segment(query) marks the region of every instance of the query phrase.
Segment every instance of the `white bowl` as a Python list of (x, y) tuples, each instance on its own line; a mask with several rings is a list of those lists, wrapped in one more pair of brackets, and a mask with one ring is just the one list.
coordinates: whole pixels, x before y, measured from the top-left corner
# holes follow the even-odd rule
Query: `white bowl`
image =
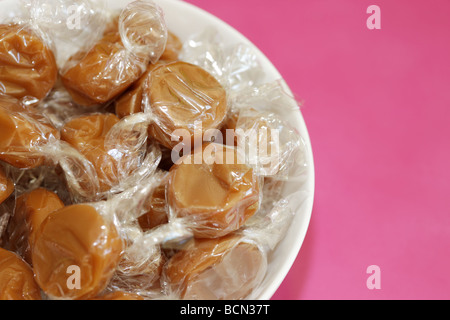
[[(306, 125), (299, 109), (293, 115), (289, 114), (290, 122), (294, 124), (304, 141), (306, 149), (306, 168), (300, 180), (293, 181), (287, 185), (283, 192), (290, 195), (295, 191), (296, 197), (290, 197), (289, 205), (295, 213), (294, 217), (285, 236), (268, 258), (269, 262), (267, 274), (260, 288), (259, 293), (256, 299), (269, 300), (279, 287), (297, 257), (307, 231), (312, 211), (314, 188), (314, 167), (311, 146)], [(242, 43), (254, 48), (265, 74), (264, 82), (270, 82), (282, 79), (281, 75), (263, 53), (239, 32), (218, 18), (199, 8), (179, 0), (154, 0), (164, 11), (168, 29), (173, 32), (183, 41), (193, 34), (212, 27), (218, 31), (226, 46)], [(5, 0), (0, 2), (0, 20), (11, 16), (16, 10), (20, 2), (16, 0)], [(132, 0), (107, 0), (108, 8), (113, 9), (118, 9), (123, 7)], [(287, 87), (288, 93), (292, 94)]]

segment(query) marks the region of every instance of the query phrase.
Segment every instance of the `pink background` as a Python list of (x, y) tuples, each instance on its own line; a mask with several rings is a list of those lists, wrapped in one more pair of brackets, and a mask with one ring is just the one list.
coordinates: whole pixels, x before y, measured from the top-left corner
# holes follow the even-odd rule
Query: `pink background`
[[(261, 49), (278, 69), (298, 99), (305, 101), (302, 110), (309, 131), (315, 158), (316, 178), (315, 202), (309, 229), (295, 264), (272, 299), (450, 299), (450, 0), (380, 0), (230, 0), (224, 1), (186, 0), (222, 19), (241, 32)], [(373, 3), (381, 8), (381, 30), (368, 30), (366, 8)], [(368, 290), (366, 268), (371, 265), (379, 265), (381, 272), (381, 289)]]

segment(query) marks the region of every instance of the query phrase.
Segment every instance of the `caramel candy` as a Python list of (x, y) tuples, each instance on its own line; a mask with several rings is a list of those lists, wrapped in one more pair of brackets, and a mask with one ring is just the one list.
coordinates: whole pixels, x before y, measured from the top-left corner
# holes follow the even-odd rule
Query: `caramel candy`
[(164, 52), (160, 58), (160, 60), (163, 60), (169, 62), (176, 61), (179, 59), (179, 55), (182, 49), (183, 45), (179, 38), (173, 33), (169, 31), (167, 41)]
[(0, 40), (2, 44), (0, 47), (0, 93), (17, 98), (25, 105), (35, 105), (49, 93), (53, 87), (56, 81), (58, 72), (55, 58), (51, 50), (45, 45), (41, 39), (26, 27), (14, 24), (4, 25), (0, 25)]
[[(183, 143), (194, 147), (194, 128), (198, 133), (201, 140), (206, 130), (219, 128), (227, 113), (226, 91), (214, 77), (202, 68), (185, 62), (180, 61), (161, 65), (150, 72), (147, 91), (148, 99), (154, 121), (149, 127), (149, 134), (163, 145), (171, 149), (181, 142), (172, 140), (172, 134), (177, 129), (182, 129), (190, 136), (191, 141)], [(201, 125), (201, 130), (194, 127)], [(179, 133), (176, 137), (180, 137)]]
[(260, 189), (258, 180), (254, 173), (252, 168), (242, 163), (235, 148), (213, 143), (203, 145), (202, 149), (183, 157), (171, 168), (167, 194), (169, 207), (176, 217), (184, 217), (197, 238), (211, 238), (223, 236), (240, 228), (256, 211), (259, 207), (259, 195)]
[(35, 281), (33, 272), (29, 265), (25, 262), (16, 254), (7, 250), (0, 248), (0, 300), (41, 300), (40, 288)]
[(178, 56), (183, 44), (176, 35), (168, 31), (168, 38), (165, 50), (157, 63), (148, 65), (146, 71), (142, 75), (116, 102), (115, 109), (116, 115), (120, 118), (136, 113), (144, 111), (142, 107), (142, 103), (144, 88), (151, 72), (154, 69), (160, 65), (178, 60)]
[[(79, 204), (69, 206), (51, 213), (43, 222), (36, 235), (32, 255), (33, 266), (37, 282), (45, 293), (54, 298), (83, 299), (88, 299), (96, 296), (105, 289), (117, 266), (122, 252), (122, 242), (114, 226), (110, 223), (106, 222), (103, 218), (93, 207), (88, 205)], [(78, 289), (76, 279), (71, 281), (71, 276), (78, 277)]]
[(137, 294), (121, 291), (115, 291), (90, 299), (91, 300), (144, 300), (143, 297)]
[(61, 130), (61, 139), (67, 142), (71, 145), (87, 158), (93, 165), (97, 173), (100, 186), (100, 192), (106, 192), (113, 186), (118, 183), (120, 171), (119, 161), (128, 161), (123, 154), (120, 159), (118, 159), (109, 154), (105, 146), (105, 139), (108, 133), (111, 129), (119, 120), (114, 114), (93, 114), (75, 118), (66, 123)]
[(80, 59), (75, 65), (67, 70), (61, 75), (61, 79), (64, 85), (74, 100), (78, 104), (86, 106), (105, 103), (117, 96), (127, 89), (132, 83), (138, 79), (142, 72), (141, 65), (143, 61), (133, 61), (133, 58), (126, 59), (124, 56), (124, 50), (119, 31), (106, 33), (102, 39), (86, 54), (80, 53), (70, 59), (75, 60)]
[(103, 36), (87, 53), (81, 52), (74, 55), (69, 61), (69, 68), (63, 71), (61, 77), (63, 84), (77, 103), (86, 106), (105, 103), (120, 95), (141, 76), (149, 62), (159, 58), (162, 53), (167, 40), (167, 31), (160, 10), (151, 3), (143, 1), (135, 1), (123, 9), (119, 17), (115, 17), (112, 22), (107, 28)]
[(192, 300), (234, 300), (246, 298), (260, 282), (265, 273), (267, 261), (263, 253), (255, 243), (243, 241), (241, 237), (235, 234), (231, 234), (221, 238), (211, 239), (196, 239), (172, 257), (165, 267), (164, 274), (172, 291), (179, 294), (181, 299)]
[(143, 111), (142, 106), (142, 102), (144, 91), (145, 86), (151, 72), (154, 69), (161, 64), (166, 63), (160, 60), (157, 64), (149, 64), (146, 71), (143, 74), (115, 103), (115, 112), (118, 117), (122, 118), (131, 114), (137, 113)]
[(53, 127), (43, 116), (33, 111), (28, 111), (16, 100), (0, 96), (0, 159), (18, 168), (23, 168), (30, 169), (42, 165), (45, 159), (45, 155), (39, 152), (38, 148), (46, 144), (51, 140), (57, 140), (60, 136), (58, 130)]
[(237, 125), (239, 114), (238, 112), (231, 112), (233, 113), (229, 113), (224, 122), (220, 130), (222, 135), (222, 142), (223, 144), (236, 147), (237, 145), (236, 125)]
[(0, 204), (4, 201), (11, 195), (14, 190), (14, 184), (6, 175), (3, 169), (0, 166)]
[(30, 264), (32, 263), (31, 258), (31, 250), (34, 244), (37, 231), (41, 224), (50, 213), (64, 207), (64, 203), (60, 199), (54, 192), (42, 188), (38, 188), (30, 192), (21, 195), (17, 197), (15, 210), (7, 229), (9, 237), (9, 248), (19, 254)]
[(147, 231), (159, 225), (164, 224), (168, 222), (168, 217), (166, 195), (166, 184), (161, 184), (154, 190), (149, 198), (148, 203), (149, 210), (143, 215), (138, 218), (139, 224), (143, 231)]

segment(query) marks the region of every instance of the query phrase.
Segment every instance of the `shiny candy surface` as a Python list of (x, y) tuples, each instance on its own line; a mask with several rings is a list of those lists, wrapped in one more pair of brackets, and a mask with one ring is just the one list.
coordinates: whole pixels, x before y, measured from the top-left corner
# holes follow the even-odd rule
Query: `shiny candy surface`
[[(32, 257), (36, 280), (44, 292), (54, 298), (85, 299), (95, 297), (106, 287), (116, 268), (122, 251), (122, 241), (119, 237), (114, 226), (106, 221), (92, 206), (82, 204), (69, 206), (51, 213), (44, 221), (39, 229), (33, 249)], [(72, 274), (75, 278), (69, 278)], [(79, 282), (77, 288), (77, 278)]]
[(54, 54), (44, 42), (32, 31), (27, 27), (14, 24), (4, 25), (0, 25), (0, 93), (16, 98), (26, 105), (35, 105), (47, 95), (53, 87), (56, 81), (58, 72)]
[(39, 188), (21, 195), (17, 197), (15, 210), (7, 229), (9, 238), (8, 244), (11, 249), (21, 255), (27, 262), (31, 264), (31, 252), (34, 244), (37, 231), (41, 224), (50, 213), (64, 207), (64, 203), (60, 199), (56, 193), (42, 188)]
[(60, 136), (59, 132), (40, 114), (32, 110), (28, 110), (21, 104), (17, 100), (2, 96), (0, 96), (0, 134), (0, 159), (18, 168), (24, 168), (28, 169), (36, 167), (43, 164), (45, 160), (45, 155), (38, 149), (52, 141), (58, 140)]
[(95, 169), (99, 183), (100, 188), (100, 192), (105, 192), (118, 183), (121, 172), (121, 162), (127, 168), (127, 162), (131, 163), (131, 158), (124, 154), (116, 153), (105, 146), (105, 140), (109, 131), (120, 120), (113, 114), (92, 114), (75, 118), (67, 122), (61, 130), (61, 139), (67, 142), (71, 145), (87, 158), (91, 162)]
[[(225, 117), (227, 110), (225, 90), (215, 78), (202, 68), (185, 62), (179, 61), (158, 66), (150, 74), (147, 86), (148, 101), (154, 120), (149, 129), (150, 135), (163, 145), (169, 148), (176, 146), (180, 141), (175, 140), (171, 136), (178, 137), (184, 134), (189, 141), (180, 142), (194, 146), (194, 134), (197, 129), (201, 140), (206, 129), (218, 129)], [(173, 133), (178, 129), (184, 132)]]
[(7, 177), (5, 172), (0, 166), (0, 204), (4, 201), (11, 195), (14, 190), (14, 184), (12, 180)]
[(190, 155), (181, 158), (171, 169), (167, 195), (171, 213), (175, 217), (183, 217), (197, 238), (210, 238), (219, 237), (238, 229), (254, 214), (259, 207), (259, 182), (253, 171), (253, 169), (245, 164), (239, 164), (239, 158), (235, 148), (213, 143), (206, 145), (201, 149)]
[(254, 243), (242, 241), (241, 236), (231, 234), (222, 238), (210, 239), (197, 239), (193, 241), (171, 258), (165, 268), (164, 273), (170, 288), (183, 299), (191, 300), (232, 299), (230, 300), (244, 299), (258, 284), (265, 272), (266, 262), (264, 254)]
[(31, 267), (13, 252), (0, 248), (0, 300), (41, 300), (40, 288), (35, 281)]

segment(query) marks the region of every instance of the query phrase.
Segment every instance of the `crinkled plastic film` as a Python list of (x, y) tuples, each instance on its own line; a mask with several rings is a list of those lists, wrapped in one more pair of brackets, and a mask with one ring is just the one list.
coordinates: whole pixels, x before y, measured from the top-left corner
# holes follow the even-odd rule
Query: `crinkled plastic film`
[[(150, 1), (138, 0), (118, 11), (108, 12), (103, 1), (81, 0), (61, 1), (23, 0), (24, 9), (16, 21), (27, 21), (21, 28), (33, 30), (54, 55), (60, 78), (41, 94), (31, 94), (31, 99), (5, 92), (0, 97), (0, 246), (20, 257), (27, 270), (31, 270), (42, 294), (31, 298), (108, 300), (175, 299), (257, 299), (265, 283), (273, 252), (285, 235), (296, 211), (291, 202), (304, 196), (299, 188), (306, 166), (305, 145), (292, 120), (298, 109), (297, 102), (287, 94), (282, 81), (263, 83), (264, 72), (253, 49), (243, 44), (224, 46), (217, 30), (209, 29), (182, 41), (165, 25), (163, 10)], [(71, 29), (63, 23), (72, 13), (80, 11), (85, 30)], [(82, 273), (81, 289), (69, 289), (67, 280), (75, 265)], [(66, 46), (69, 37), (77, 40), (77, 47)], [(0, 289), (2, 285), (2, 269), (0, 260)]]
[(250, 166), (246, 165), (235, 148), (226, 146), (221, 144), (211, 143), (180, 159), (170, 170), (170, 178), (167, 189), (167, 198), (169, 205), (171, 218), (183, 218), (185, 223), (193, 232), (196, 238), (216, 238), (227, 234), (240, 228), (259, 208), (261, 181)]
[(113, 23), (111, 28), (106, 30), (101, 39), (96, 42), (94, 46), (85, 52), (81, 50), (70, 58), (67, 65), (63, 67), (61, 74), (62, 82), (75, 101), (82, 105), (93, 105), (104, 104), (121, 94), (141, 76), (149, 63), (157, 61), (163, 53), (167, 39), (167, 30), (161, 9), (151, 2), (138, 0), (130, 3), (120, 13), (117, 23)]
[(0, 25), (0, 54), (2, 61), (0, 68), (0, 94), (8, 95), (20, 100), (23, 104), (31, 107), (36, 105), (40, 101), (45, 98), (55, 84), (58, 71), (53, 51), (50, 47), (29, 24), (25, 23), (22, 24), (12, 23)]

